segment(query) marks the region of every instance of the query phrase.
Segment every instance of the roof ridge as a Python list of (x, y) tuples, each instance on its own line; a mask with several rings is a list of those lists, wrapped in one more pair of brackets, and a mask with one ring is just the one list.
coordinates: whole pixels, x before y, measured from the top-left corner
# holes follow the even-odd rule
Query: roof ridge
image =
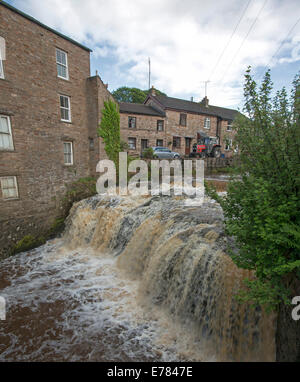
[[(184, 99), (176, 97), (167, 96), (163, 95), (156, 95), (156, 97), (160, 97), (169, 98), (181, 101), (188, 102), (194, 104), (200, 105), (201, 107), (201, 102), (198, 102)], [(209, 104), (209, 107), (214, 107), (224, 109), (235, 111), (237, 111), (236, 109), (225, 107), (213, 105)]]
[(92, 52), (92, 50), (69, 37), (44, 24), (38, 20), (31, 16), (23, 12), (6, 2), (2, 0), (0, 0), (0, 5), (2, 5), (8, 9), (33, 22), (41, 27), (48, 30), (53, 33), (63, 38), (87, 51)]

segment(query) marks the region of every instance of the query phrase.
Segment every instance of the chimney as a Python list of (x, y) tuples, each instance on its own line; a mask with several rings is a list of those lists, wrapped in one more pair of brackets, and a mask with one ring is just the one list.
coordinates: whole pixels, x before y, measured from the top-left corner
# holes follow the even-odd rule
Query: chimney
[(150, 91), (150, 93), (152, 96), (156, 96), (156, 94), (154, 86), (153, 85)]
[(205, 96), (200, 103), (203, 104), (207, 109), (209, 106), (209, 98), (208, 100), (207, 96)]
[(107, 89), (108, 88), (108, 84), (104, 84), (105, 88)]
[(194, 100), (194, 97), (192, 95), (191, 97), (191, 102), (195, 101)]

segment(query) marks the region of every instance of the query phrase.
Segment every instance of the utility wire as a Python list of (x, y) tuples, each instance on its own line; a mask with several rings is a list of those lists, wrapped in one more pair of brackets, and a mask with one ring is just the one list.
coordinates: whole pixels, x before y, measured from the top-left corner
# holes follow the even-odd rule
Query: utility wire
[(277, 55), (282, 47), (285, 41), (287, 40), (291, 33), (299, 22), (300, 22), (300, 16), (298, 19), (289, 31), (287, 35), (285, 37), (281, 42), (279, 46), (275, 52), (272, 56), (267, 65), (265, 66), (261, 75), (259, 78), (259, 81), (262, 78), (265, 72), (269, 67), (272, 61)]
[(223, 81), (229, 69), (234, 61), (240, 50), (244, 44), (246, 40), (253, 28), (260, 15), (266, 4), (268, 0), (265, 0), (264, 3), (256, 17), (254, 21), (251, 25), (248, 31), (241, 44), (237, 50), (230, 63), (224, 73), (222, 77), (220, 82), (224, 82)]
[(219, 64), (232, 39), (236, 31), (240, 24), (240, 23), (244, 16), (252, 0), (249, 0), (246, 6), (246, 7), (240, 17), (228, 41), (218, 59), (209, 77), (208, 81), (210, 80)]

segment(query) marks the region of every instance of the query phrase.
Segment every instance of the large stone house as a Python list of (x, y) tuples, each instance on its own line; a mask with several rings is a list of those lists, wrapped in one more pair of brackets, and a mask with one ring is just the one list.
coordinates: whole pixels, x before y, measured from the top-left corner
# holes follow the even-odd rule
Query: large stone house
[(179, 153), (184, 156), (190, 154), (193, 144), (197, 142), (200, 132), (202, 132), (211, 137), (217, 137), (220, 144), (222, 153), (227, 157), (233, 156), (233, 138), (232, 123), (238, 112), (236, 110), (209, 105), (208, 99), (206, 97), (199, 103), (155, 94), (153, 87), (143, 104), (120, 103), (120, 115), (121, 137), (129, 146), (129, 153), (132, 155), (140, 155), (143, 149), (154, 146), (165, 146)]
[(66, 185), (79, 178), (95, 174), (96, 166), (102, 150), (101, 141), (97, 136), (97, 128), (101, 119), (101, 112), (104, 100), (112, 97), (98, 76), (90, 77), (90, 49), (48, 27), (4, 2), (0, 2), (0, 36), (5, 43), (5, 60), (0, 60), (0, 238), (0, 256), (5, 251), (10, 242), (18, 240), (28, 233), (35, 235), (49, 228), (58, 213), (59, 201), (66, 189)]

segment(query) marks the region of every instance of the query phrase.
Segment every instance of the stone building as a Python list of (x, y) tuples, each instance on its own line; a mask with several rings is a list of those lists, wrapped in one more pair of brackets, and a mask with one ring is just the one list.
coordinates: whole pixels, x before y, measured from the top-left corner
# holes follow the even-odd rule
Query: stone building
[(214, 106), (210, 105), (206, 97), (199, 103), (155, 94), (155, 90), (153, 88), (143, 104), (120, 103), (120, 122), (122, 139), (127, 142), (130, 148), (129, 153), (132, 155), (139, 155), (144, 148), (154, 146), (165, 146), (179, 153), (184, 156), (188, 156), (191, 151), (193, 143), (196, 143), (200, 132), (204, 132), (211, 137), (217, 137), (221, 147), (221, 152), (227, 157), (233, 156), (233, 138), (232, 123), (238, 112), (236, 110)]
[[(0, 258), (14, 242), (29, 234), (35, 236), (47, 231), (60, 212), (61, 200), (65, 193), (67, 185), (80, 178), (96, 175), (96, 165), (99, 160), (106, 157), (102, 139), (98, 137), (97, 131), (101, 118), (104, 101), (113, 98), (98, 75), (90, 76), (90, 49), (52, 29), (4, 2), (0, 2), (0, 41), (5, 43), (5, 57), (0, 56), (0, 250)], [(120, 104), (120, 117), (121, 137), (130, 147), (130, 154), (139, 155), (144, 148), (151, 146), (166, 146), (186, 155), (195, 141), (199, 131), (206, 131), (212, 136), (218, 136), (225, 152), (230, 146), (226, 147), (225, 139), (226, 133), (231, 138), (230, 124), (235, 115), (236, 111), (217, 107), (202, 103), (196, 103), (157, 95), (152, 91), (143, 104)]]
[(5, 59), (0, 60), (0, 238), (0, 252), (5, 252), (11, 241), (15, 242), (27, 234), (35, 235), (49, 228), (58, 213), (59, 201), (66, 189), (67, 184), (79, 178), (95, 174), (96, 164), (103, 148), (97, 134), (97, 128), (100, 121), (103, 102), (111, 96), (106, 87), (98, 76), (90, 77), (90, 49), (63, 35), (5, 3), (0, 2), (0, 36), (5, 43)]

